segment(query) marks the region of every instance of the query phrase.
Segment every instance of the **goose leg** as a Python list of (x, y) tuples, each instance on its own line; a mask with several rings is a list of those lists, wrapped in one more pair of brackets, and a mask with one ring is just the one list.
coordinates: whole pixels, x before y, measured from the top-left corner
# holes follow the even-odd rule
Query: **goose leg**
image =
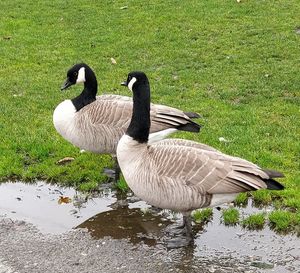
[(115, 172), (114, 180), (116, 180), (113, 182), (117, 183), (120, 178), (120, 173), (121, 171), (119, 166), (118, 161), (116, 156), (113, 156), (114, 162), (115, 160), (115, 164), (114, 168)]
[(104, 169), (103, 173), (108, 176), (108, 177), (113, 179), (116, 184), (120, 178), (120, 173), (121, 171), (118, 163), (117, 158), (116, 156), (113, 156), (114, 163), (114, 167), (113, 169), (105, 168)]
[(166, 232), (171, 235), (179, 235), (184, 233), (185, 231), (185, 225), (183, 221), (182, 223), (178, 224), (172, 224), (166, 228)]
[(193, 239), (192, 222), (190, 213), (186, 213), (188, 214), (183, 214), (183, 222), (185, 230), (185, 234), (188, 240), (190, 241), (194, 240)]
[(180, 232), (175, 232), (172, 234), (180, 236), (178, 236), (169, 240), (168, 239), (167, 246), (169, 248), (175, 248), (184, 247), (192, 244), (193, 242), (192, 222), (190, 212), (186, 212), (188, 213), (183, 213), (183, 223), (181, 226), (177, 226), (176, 229)]

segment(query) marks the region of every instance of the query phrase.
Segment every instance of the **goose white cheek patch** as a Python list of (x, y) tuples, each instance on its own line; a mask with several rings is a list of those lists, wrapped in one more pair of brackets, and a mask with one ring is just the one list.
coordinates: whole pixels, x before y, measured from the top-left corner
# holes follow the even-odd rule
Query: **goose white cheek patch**
[(78, 85), (78, 83), (82, 83), (86, 81), (85, 76), (85, 67), (81, 67), (79, 70), (78, 75), (76, 82)]
[(132, 91), (134, 91), (132, 89), (134, 84), (137, 80), (135, 77), (133, 77), (128, 84), (128, 88)]

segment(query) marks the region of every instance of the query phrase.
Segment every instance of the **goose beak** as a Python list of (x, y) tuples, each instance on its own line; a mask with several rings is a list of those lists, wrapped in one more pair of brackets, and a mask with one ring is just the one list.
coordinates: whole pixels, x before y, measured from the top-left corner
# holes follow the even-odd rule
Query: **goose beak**
[(125, 81), (121, 83), (121, 86), (128, 86), (128, 85), (127, 81)]
[(65, 90), (66, 89), (72, 85), (74, 84), (68, 80), (70, 79), (67, 79), (63, 85), (61, 87), (61, 91)]

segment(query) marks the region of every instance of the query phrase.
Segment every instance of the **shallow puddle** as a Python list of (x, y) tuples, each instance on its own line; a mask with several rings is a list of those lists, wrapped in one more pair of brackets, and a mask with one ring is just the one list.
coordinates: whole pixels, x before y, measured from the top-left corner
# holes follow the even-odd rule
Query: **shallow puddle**
[(65, 188), (40, 182), (36, 184), (12, 183), (4, 183), (0, 184), (0, 215), (14, 219), (27, 221), (37, 226), (42, 232), (55, 234), (67, 231), (81, 223), (87, 219), (100, 212), (112, 210), (109, 206), (117, 200), (110, 191), (104, 191), (101, 197), (85, 200), (85, 196), (79, 195), (73, 188)]
[(171, 222), (161, 218), (160, 216), (155, 216), (150, 213), (143, 213), (140, 208), (121, 207), (108, 212), (100, 213), (88, 220), (78, 226), (78, 228), (87, 228), (93, 237), (98, 238), (102, 238), (106, 236), (110, 236), (116, 239), (128, 238), (134, 244), (142, 241), (148, 245), (153, 246), (157, 244), (159, 240), (163, 235), (163, 229)]
[[(133, 244), (142, 242), (150, 246), (163, 247), (166, 236), (165, 228), (175, 221), (179, 221), (180, 215), (172, 214), (166, 211), (157, 211), (152, 209), (146, 203), (129, 196), (124, 200), (120, 200), (108, 187), (103, 189), (102, 193), (92, 197), (81, 194), (70, 188), (65, 188), (40, 182), (36, 184), (8, 183), (0, 184), (0, 215), (14, 219), (27, 221), (37, 226), (42, 232), (56, 234), (65, 232), (74, 228), (86, 228), (94, 238), (102, 238), (108, 236), (118, 239), (128, 238)], [(300, 239), (293, 235), (280, 236), (266, 227), (261, 231), (246, 231), (239, 226), (227, 227), (221, 223), (221, 212), (214, 208), (213, 220), (203, 227), (199, 225), (194, 225), (195, 241), (193, 246), (175, 252), (171, 262), (177, 263), (179, 268), (185, 272), (199, 264), (209, 264), (210, 259), (214, 259), (214, 263), (220, 263), (223, 267), (227, 260), (236, 259), (243, 263), (260, 270), (271, 270), (271, 272), (300, 272), (294, 269), (300, 268)], [(252, 207), (250, 203), (247, 207), (240, 210), (242, 217), (257, 211), (270, 211), (271, 208), (259, 209)], [(210, 272), (214, 272), (212, 268)]]

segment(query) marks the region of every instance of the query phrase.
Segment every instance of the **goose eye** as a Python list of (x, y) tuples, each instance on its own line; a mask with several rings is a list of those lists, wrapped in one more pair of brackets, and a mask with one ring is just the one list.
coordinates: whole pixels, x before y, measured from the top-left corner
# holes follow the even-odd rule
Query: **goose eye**
[(130, 75), (128, 78), (128, 80), (129, 82), (132, 78)]
[(74, 76), (77, 76), (79, 74), (76, 72), (74, 72)]

